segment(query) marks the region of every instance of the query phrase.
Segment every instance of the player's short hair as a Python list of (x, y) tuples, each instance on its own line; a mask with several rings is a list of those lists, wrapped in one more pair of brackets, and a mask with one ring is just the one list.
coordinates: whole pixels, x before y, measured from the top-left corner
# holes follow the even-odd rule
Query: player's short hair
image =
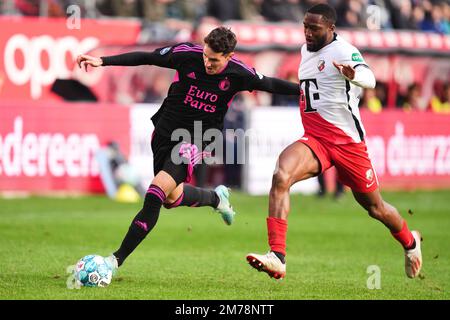
[(329, 5), (324, 3), (322, 3), (313, 6), (307, 10), (307, 13), (316, 14), (322, 15), (325, 20), (332, 24), (335, 24), (337, 19), (337, 15), (335, 9)]
[(215, 52), (224, 54), (224, 55), (234, 51), (237, 43), (236, 36), (229, 28), (223, 27), (218, 27), (213, 30), (204, 38), (204, 42)]

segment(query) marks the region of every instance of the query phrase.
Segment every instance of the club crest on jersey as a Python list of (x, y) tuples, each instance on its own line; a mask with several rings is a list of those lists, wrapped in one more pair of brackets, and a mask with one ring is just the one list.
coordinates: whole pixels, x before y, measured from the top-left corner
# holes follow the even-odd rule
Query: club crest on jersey
[(321, 72), (325, 67), (325, 62), (322, 58), (321, 61), (320, 59), (317, 66), (319, 71)]
[(163, 55), (170, 51), (171, 47), (167, 47), (160, 50), (160, 55)]
[(226, 78), (222, 80), (219, 83), (219, 88), (223, 91), (227, 91), (230, 87), (230, 80), (229, 82), (228, 78)]

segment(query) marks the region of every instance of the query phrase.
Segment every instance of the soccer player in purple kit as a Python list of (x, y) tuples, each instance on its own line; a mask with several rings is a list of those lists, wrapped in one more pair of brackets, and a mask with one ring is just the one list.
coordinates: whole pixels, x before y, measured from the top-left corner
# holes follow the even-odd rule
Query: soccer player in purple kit
[[(230, 225), (233, 221), (235, 213), (229, 202), (229, 190), (224, 186), (218, 186), (214, 191), (195, 187), (186, 183), (190, 181), (195, 164), (208, 155), (205, 151), (200, 153), (194, 141), (172, 141), (171, 136), (176, 129), (183, 129), (194, 134), (194, 122), (201, 121), (203, 133), (209, 129), (223, 129), (223, 120), (234, 95), (241, 91), (258, 90), (281, 94), (299, 95), (299, 85), (295, 83), (264, 76), (234, 57), (234, 52), (237, 42), (235, 34), (229, 28), (219, 27), (210, 32), (204, 39), (204, 46), (184, 43), (157, 49), (152, 52), (132, 52), (114, 56), (98, 57), (79, 55), (76, 60), (80, 68), (107, 66), (128, 66), (151, 65), (174, 69), (177, 71), (175, 78), (169, 89), (168, 94), (159, 110), (152, 118), (155, 128), (151, 142), (154, 160), (154, 177), (146, 194), (143, 207), (133, 220), (119, 249), (108, 258), (115, 268), (119, 267), (154, 227), (158, 219), (161, 206), (172, 208), (180, 206), (210, 206), (220, 213), (226, 224)], [(180, 157), (188, 160), (178, 165), (171, 156), (173, 149)]]

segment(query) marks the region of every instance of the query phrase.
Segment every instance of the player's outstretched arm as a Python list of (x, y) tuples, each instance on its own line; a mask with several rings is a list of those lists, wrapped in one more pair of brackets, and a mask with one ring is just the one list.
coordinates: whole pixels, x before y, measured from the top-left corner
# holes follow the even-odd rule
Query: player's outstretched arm
[(343, 76), (356, 85), (365, 88), (375, 88), (376, 82), (375, 76), (368, 66), (361, 64), (356, 66), (355, 68), (350, 65), (346, 64), (342, 64), (335, 61), (333, 61), (333, 64)]
[(138, 52), (132, 52), (111, 56), (94, 57), (89, 55), (82, 54), (77, 57), (77, 63), (80, 68), (84, 67), (86, 71), (88, 66), (96, 67), (103, 66), (128, 66), (151, 65), (156, 65), (165, 66), (165, 62), (162, 57), (159, 56), (153, 52)]
[(299, 95), (300, 93), (299, 84), (292, 82), (276, 78), (268, 77), (264, 76), (255, 83), (254, 88), (256, 90), (265, 91), (267, 92), (287, 95)]

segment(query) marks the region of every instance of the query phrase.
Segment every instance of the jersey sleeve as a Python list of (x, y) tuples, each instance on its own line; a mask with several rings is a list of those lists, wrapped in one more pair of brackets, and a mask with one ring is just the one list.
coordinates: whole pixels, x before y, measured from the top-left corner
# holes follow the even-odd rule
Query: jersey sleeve
[(167, 68), (174, 69), (178, 69), (182, 64), (186, 60), (188, 51), (180, 50), (183, 48), (187, 48), (193, 46), (188, 43), (183, 43), (173, 46), (169, 46), (156, 49), (151, 53), (151, 65), (154, 65)]
[[(349, 65), (355, 68), (355, 73), (354, 78), (349, 81), (358, 86), (364, 88), (375, 88), (376, 80), (374, 75), (365, 61), (358, 49), (353, 46), (349, 45), (344, 47), (344, 49), (340, 51), (339, 63)], [(357, 67), (362, 66), (364, 67)]]
[(159, 48), (151, 52), (133, 52), (112, 56), (101, 57), (103, 61), (103, 66), (128, 66), (149, 65), (153, 65), (167, 68), (176, 69), (180, 67), (187, 58), (189, 54), (192, 50), (200, 50), (189, 43), (183, 43), (178, 45)]
[(359, 65), (363, 65), (367, 67), (369, 67), (368, 66), (359, 50), (356, 47), (352, 46), (345, 46), (340, 52), (340, 54), (338, 60), (339, 63), (344, 64), (351, 65), (349, 66), (355, 67)]
[(290, 95), (299, 95), (299, 84), (292, 82), (276, 78), (271, 77), (267, 77), (254, 70), (255, 74), (247, 74), (244, 80), (244, 90), (250, 91), (254, 90), (263, 91), (271, 93)]
[(247, 70), (243, 70), (243, 80), (242, 91), (251, 91), (255, 90), (258, 85), (259, 80), (263, 79), (265, 77), (261, 74), (257, 73), (255, 69), (253, 68), (248, 68)]
[(192, 52), (203, 51), (199, 46), (196, 46), (190, 43), (182, 43), (174, 46), (170, 46), (156, 49), (153, 53), (154, 55), (155, 65), (162, 67), (170, 68), (175, 69), (179, 68), (190, 56)]

